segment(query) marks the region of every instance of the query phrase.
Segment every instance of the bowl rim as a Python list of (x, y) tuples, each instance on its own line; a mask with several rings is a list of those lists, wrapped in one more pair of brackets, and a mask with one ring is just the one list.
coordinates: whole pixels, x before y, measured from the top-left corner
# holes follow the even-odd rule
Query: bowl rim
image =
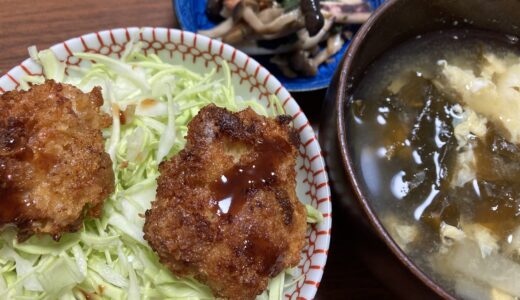
[[(323, 214), (323, 222), (317, 225), (305, 236), (306, 248), (299, 256), (306, 257), (305, 261), (301, 260), (298, 265), (305, 277), (301, 280), (301, 286), (294, 285), (297, 289), (291, 294), (283, 294), (284, 299), (311, 299), (315, 297), (325, 269), (330, 243), (332, 220), (332, 214), (331, 195), (328, 176), (322, 152), (314, 131), (305, 114), (296, 101), (279, 81), (266, 69), (258, 62), (241, 51), (231, 46), (198, 34), (173, 28), (155, 27), (123, 27), (97, 31), (80, 35), (55, 44), (49, 47), (61, 61), (74, 65), (70, 60), (74, 52), (81, 51), (100, 51), (119, 45), (124, 45), (134, 36), (138, 35), (139, 40), (148, 43), (148, 49), (154, 50), (154, 42), (162, 40), (164, 44), (177, 44), (176, 50), (168, 50), (180, 52), (184, 64), (192, 64), (198, 59), (204, 59), (208, 63), (214, 63), (218, 66), (216, 57), (229, 63), (239, 64), (237, 71), (238, 80), (246, 82), (250, 79), (251, 90), (257, 87), (259, 91), (258, 102), (267, 94), (276, 96), (280, 101), (286, 114), (291, 116), (293, 125), (300, 137), (304, 136), (309, 140), (302, 141), (303, 155), (300, 149), (298, 156), (305, 160), (304, 164), (298, 172), (305, 172), (307, 176), (303, 183), (309, 185), (309, 197), (316, 201), (315, 207)], [(0, 76), (0, 95), (18, 87), (20, 78), (26, 75), (40, 75), (42, 71), (41, 66), (31, 59), (27, 58)], [(259, 86), (263, 86), (265, 93), (260, 90)], [(248, 75), (247, 79), (242, 77), (243, 73)], [(191, 49), (198, 49), (199, 53)], [(308, 179), (311, 174), (313, 179)]]
[(377, 23), (383, 15), (401, 0), (387, 0), (381, 5), (364, 25), (360, 29), (353, 39), (344, 59), (341, 63), (337, 72), (340, 72), (338, 79), (338, 87), (335, 99), (335, 106), (337, 113), (336, 127), (340, 153), (342, 163), (350, 185), (355, 194), (356, 201), (360, 205), (370, 224), (375, 230), (377, 234), (396, 257), (408, 269), (427, 286), (439, 296), (446, 299), (456, 299), (419, 268), (397, 244), (392, 238), (372, 208), (368, 200), (368, 197), (361, 186), (353, 166), (354, 164), (349, 148), (349, 144), (347, 130), (347, 125), (345, 121), (347, 96), (346, 87), (351, 70), (350, 66), (355, 59), (356, 53), (363, 43), (365, 38), (372, 29), (374, 23)]

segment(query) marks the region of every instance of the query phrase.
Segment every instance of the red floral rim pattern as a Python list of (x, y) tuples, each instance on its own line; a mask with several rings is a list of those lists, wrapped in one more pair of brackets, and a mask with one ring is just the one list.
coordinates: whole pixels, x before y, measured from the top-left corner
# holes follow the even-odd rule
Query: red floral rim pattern
[[(143, 44), (142, 50), (146, 56), (152, 53), (174, 61), (179, 59), (188, 67), (200, 62), (205, 69), (217, 68), (217, 73), (222, 67), (223, 60), (227, 62), (232, 74), (244, 91), (254, 95), (268, 106), (270, 94), (279, 98), (286, 113), (292, 116), (294, 126), (300, 135), (302, 143), (299, 150), (300, 158), (298, 165), (298, 189), (303, 186), (304, 195), (299, 195), (308, 199), (310, 204), (323, 213), (324, 221), (309, 227), (306, 237), (308, 242), (302, 253), (297, 274), (301, 279), (294, 285), (285, 290), (285, 299), (310, 299), (314, 298), (322, 276), (328, 252), (331, 230), (331, 213), (330, 190), (322, 153), (315, 134), (309, 122), (296, 102), (275, 78), (263, 67), (242, 52), (220, 42), (192, 33), (174, 29), (158, 28), (123, 28), (88, 34), (56, 45), (50, 48), (59, 59), (67, 64), (66, 73), (71, 65), (78, 66), (84, 62), (73, 55), (74, 52), (88, 52), (120, 57), (125, 49), (126, 43), (134, 38)], [(27, 75), (41, 75), (42, 71), (41, 67), (31, 59), (27, 59), (0, 78), (0, 93), (16, 89), (20, 86), (19, 79)]]

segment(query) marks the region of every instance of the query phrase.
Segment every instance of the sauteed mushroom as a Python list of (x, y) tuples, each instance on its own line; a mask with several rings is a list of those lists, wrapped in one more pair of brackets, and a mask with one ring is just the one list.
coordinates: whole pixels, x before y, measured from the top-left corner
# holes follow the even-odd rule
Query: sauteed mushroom
[(316, 35), (324, 25), (324, 18), (320, 10), (320, 0), (300, 0), (300, 9), (305, 18), (305, 26), (310, 36)]
[(212, 0), (207, 9), (214, 13), (220, 9), (220, 15), (227, 19), (212, 29), (199, 31), (199, 33), (214, 38), (220, 38), (224, 42), (258, 53), (267, 54), (285, 54), (274, 58), (275, 64), (279, 66), (284, 74), (294, 76), (298, 73), (305, 76), (313, 76), (316, 72), (319, 65), (326, 62), (329, 58), (340, 50), (346, 37), (341, 37), (345, 24), (357, 24), (365, 21), (370, 14), (370, 6), (362, 0), (319, 1), (315, 0), (278, 1), (270, 0)]
[(339, 2), (335, 1), (327, 1), (321, 2), (321, 9), (324, 13), (329, 14), (334, 17), (337, 23), (346, 24), (362, 24), (370, 17), (371, 13), (371, 9), (368, 3), (361, 0), (344, 0)]
[(208, 0), (206, 4), (206, 13), (209, 19), (214, 22), (218, 22), (223, 20), (223, 18), (220, 14), (223, 8), (223, 0)]

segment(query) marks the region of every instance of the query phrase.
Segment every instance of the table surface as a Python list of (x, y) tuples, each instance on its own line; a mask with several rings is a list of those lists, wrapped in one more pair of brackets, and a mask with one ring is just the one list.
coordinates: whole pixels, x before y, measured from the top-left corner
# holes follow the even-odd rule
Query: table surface
[[(27, 58), (27, 47), (33, 45), (43, 49), (53, 44), (82, 34), (105, 29), (133, 26), (149, 26), (174, 27), (178, 24), (175, 19), (171, 1), (165, 0), (148, 1), (144, 0), (57, 0), (34, 1), (3, 0), (0, 13), (0, 76)], [(335, 202), (334, 207), (333, 229), (332, 240), (324, 276), (317, 295), (317, 299), (389, 299), (407, 297), (398, 292), (404, 287), (389, 280), (380, 280), (381, 276), (388, 267), (384, 258), (388, 255), (382, 244), (376, 240), (367, 239), (362, 228), (352, 223), (341, 210), (339, 204)], [(292, 94), (315, 125), (319, 119), (319, 112), (324, 96), (324, 90), (310, 93), (298, 93)]]

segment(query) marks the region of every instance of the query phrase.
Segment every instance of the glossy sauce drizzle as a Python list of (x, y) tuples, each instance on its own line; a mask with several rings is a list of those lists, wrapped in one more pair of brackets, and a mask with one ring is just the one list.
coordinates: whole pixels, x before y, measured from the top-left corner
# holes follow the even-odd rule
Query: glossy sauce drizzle
[[(210, 188), (217, 202), (218, 209), (217, 214), (225, 220), (229, 220), (240, 212), (249, 199), (253, 196), (256, 190), (263, 189), (277, 185), (278, 178), (277, 169), (287, 155), (290, 151), (290, 146), (286, 141), (280, 140), (264, 141), (254, 146), (254, 152), (256, 156), (253, 160), (246, 163), (238, 163), (226, 171), (216, 180), (212, 184)], [(238, 252), (254, 261), (259, 268), (258, 272), (263, 275), (268, 276), (278, 273), (281, 269), (282, 256), (283, 250), (280, 246), (275, 244), (264, 238), (256, 232), (248, 232)], [(249, 156), (253, 154), (245, 154)]]
[(2, 187), (0, 188), (0, 192), (2, 196), (0, 207), (0, 223), (8, 223), (14, 221), (17, 216), (19, 215), (23, 201), (22, 193), (14, 189), (9, 188), (5, 187), (5, 183), (1, 181)]
[(244, 254), (261, 262), (260, 265), (259, 273), (266, 276), (271, 276), (276, 274), (281, 271), (281, 263), (283, 262), (283, 258), (282, 251), (279, 246), (269, 242), (266, 240), (259, 237), (250, 236), (249, 238), (245, 240), (243, 244), (243, 248)]
[(12, 170), (9, 170), (8, 165), (8, 161), (5, 157), (24, 159), (30, 160), (32, 157), (32, 152), (26, 149), (24, 139), (20, 137), (23, 133), (22, 125), (13, 120), (9, 120), (5, 127), (0, 128), (0, 223), (8, 223), (14, 221), (19, 214), (23, 204), (23, 193), (19, 190), (13, 187), (12, 181), (13, 177)]
[[(27, 141), (23, 136), (24, 132), (20, 128), (20, 124), (9, 124), (7, 128), (0, 132), (0, 224), (20, 221), (19, 218), (23, 212), (23, 208), (32, 206), (34, 204), (32, 199), (28, 196), (29, 192), (22, 186), (32, 180), (31, 175), (39, 174), (42, 178), (51, 171), (58, 162), (58, 158), (55, 154), (46, 153), (42, 151), (35, 151), (27, 146)], [(20, 164), (27, 161), (28, 164), (24, 166), (24, 174), (15, 174), (12, 166), (8, 166), (9, 159), (14, 164)]]
[(249, 195), (256, 190), (276, 183), (277, 179), (276, 169), (285, 153), (289, 152), (288, 145), (285, 141), (265, 141), (255, 145), (256, 158), (247, 164), (238, 163), (226, 171), (217, 179), (211, 184), (210, 188), (218, 205), (218, 215), (236, 215), (241, 209), (247, 201)]

